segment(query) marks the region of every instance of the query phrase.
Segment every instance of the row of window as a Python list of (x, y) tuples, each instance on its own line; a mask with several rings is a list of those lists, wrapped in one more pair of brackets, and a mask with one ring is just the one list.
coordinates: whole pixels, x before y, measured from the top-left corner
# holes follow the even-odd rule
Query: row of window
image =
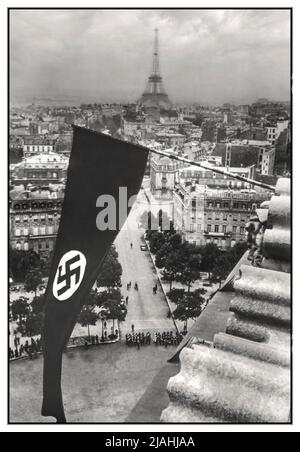
[[(218, 213), (216, 213), (215, 212), (214, 217), (212, 215), (208, 215), (207, 220), (210, 221), (228, 221), (228, 217), (225, 213), (223, 216)], [(234, 216), (232, 217), (232, 221), (235, 222), (239, 222), (237, 221), (244, 222), (249, 221), (250, 217), (251, 216), (245, 217), (244, 218), (241, 214), (238, 218), (238, 216)], [(230, 213), (229, 217), (233, 216), (231, 214)]]
[(257, 209), (257, 204), (255, 203), (250, 204), (250, 203), (233, 202), (232, 207), (231, 207), (229, 202), (207, 202), (206, 205), (207, 208), (228, 209), (230, 208), (244, 210), (253, 210), (253, 211)]
[(53, 208), (58, 208), (58, 209), (62, 207), (62, 202), (58, 202), (54, 204), (53, 202), (42, 202), (38, 203), (36, 202), (28, 203), (24, 202), (26, 203), (15, 203), (12, 207), (16, 210), (20, 210), (20, 209), (24, 210), (31, 209), (36, 209)]
[[(244, 235), (245, 233), (245, 227), (243, 226), (234, 226), (231, 228), (228, 227), (228, 225), (213, 225), (209, 224), (208, 226), (207, 224), (207, 232), (210, 233), (222, 233), (226, 234), (226, 233), (231, 231), (235, 234), (239, 234)], [(196, 226), (195, 224), (191, 224), (190, 227), (190, 233), (201, 232), (201, 225)]]
[[(182, 175), (183, 175), (184, 178), (201, 179), (211, 179), (210, 174), (211, 176), (211, 172), (201, 171), (183, 171)], [(229, 179), (227, 178), (231, 176), (223, 175), (222, 175), (218, 173), (212, 172), (212, 178), (215, 179), (219, 179), (223, 180)], [(231, 180), (229, 180), (226, 185), (235, 184), (234, 186), (240, 187), (244, 186), (245, 182), (247, 184), (246, 182)], [(242, 173), (238, 175), (245, 177), (248, 177), (248, 173)]]
[(47, 151), (49, 152), (53, 150), (53, 146), (39, 145), (27, 145), (26, 147), (26, 151), (30, 152), (34, 152), (34, 151), (38, 152), (39, 150), (45, 151), (43, 152)]
[[(35, 252), (44, 251), (49, 251), (53, 250), (53, 242), (48, 240), (47, 240), (36, 243), (35, 242), (33, 248)], [(22, 242), (17, 242), (15, 245), (15, 249), (20, 250), (28, 251), (29, 249), (29, 243), (25, 241), (26, 242), (20, 243)]]
[[(209, 225), (211, 224), (207, 225), (207, 232), (213, 232), (218, 233), (222, 232), (223, 233), (227, 233), (228, 231), (228, 226), (226, 225)], [(235, 234), (240, 233), (241, 235), (245, 234), (245, 227), (243, 226), (237, 227), (239, 226), (233, 226), (232, 228), (232, 232)]]
[(60, 217), (60, 215), (58, 214), (53, 214), (55, 215), (49, 214), (47, 215), (43, 214), (39, 216), (37, 216), (35, 215), (30, 217), (26, 215), (21, 217), (20, 216), (16, 216), (15, 219), (15, 224), (16, 226), (21, 224), (22, 223), (27, 224), (31, 221), (30, 220), (34, 222), (32, 223), (36, 223), (39, 222), (44, 223), (47, 221), (51, 224), (53, 223), (54, 219), (58, 220)]
[[(213, 212), (215, 213), (208, 213), (207, 216), (207, 220), (210, 221), (228, 221), (228, 215), (227, 213)], [(244, 222), (248, 221), (250, 218), (250, 216), (241, 215), (237, 216), (238, 215), (231, 216), (233, 215), (229, 214), (229, 217), (232, 217), (232, 221), (237, 222), (237, 221)], [(191, 214), (190, 218), (192, 222), (196, 222), (198, 218), (198, 220), (203, 220), (204, 218), (204, 213), (199, 213), (197, 219), (195, 214)]]
[[(228, 244), (226, 240), (222, 239), (214, 238), (216, 239), (208, 239), (206, 240), (206, 244), (208, 244), (212, 243), (218, 246), (219, 247), (223, 248), (227, 248), (227, 246)], [(230, 246), (233, 247), (236, 243), (235, 239), (230, 242)]]
[[(209, 238), (208, 237), (205, 243), (208, 244), (212, 243), (216, 245), (221, 248), (225, 249), (229, 246), (233, 247), (236, 243), (236, 241), (235, 240), (231, 240), (230, 243), (225, 239), (219, 238), (215, 238), (213, 239)], [(195, 246), (199, 246), (201, 245), (201, 241), (191, 241)]]
[[(53, 173), (48, 172), (36, 173), (26, 172), (26, 178), (31, 179), (40, 179), (44, 178), (53, 179), (57, 179), (59, 176), (57, 172), (53, 172)], [(22, 177), (21, 175), (20, 177)]]
[(52, 235), (57, 233), (58, 229), (58, 225), (56, 226), (50, 226), (26, 228), (16, 228), (14, 232), (14, 235), (18, 237), (21, 236), (27, 236), (31, 233), (33, 236), (46, 235)]
[(49, 241), (45, 240), (47, 241), (37, 242), (39, 243), (34, 245), (34, 250), (37, 251), (48, 250), (52, 250), (53, 248), (53, 242)]
[(46, 164), (37, 163), (33, 164), (28, 164), (28, 162), (24, 168), (24, 170), (32, 169), (37, 170), (46, 170), (57, 169), (61, 169), (60, 165), (57, 164), (55, 165), (52, 164), (56, 161), (55, 160), (51, 162), (49, 162)]

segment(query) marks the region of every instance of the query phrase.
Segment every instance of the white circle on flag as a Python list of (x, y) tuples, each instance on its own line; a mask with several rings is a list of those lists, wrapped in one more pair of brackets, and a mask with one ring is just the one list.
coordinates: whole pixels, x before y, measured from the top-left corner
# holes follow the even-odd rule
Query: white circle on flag
[(79, 287), (82, 281), (85, 272), (86, 264), (86, 259), (84, 255), (79, 251), (75, 250), (71, 250), (64, 255), (59, 262), (53, 284), (53, 294), (56, 299), (60, 301), (64, 301), (69, 299), (76, 291)]

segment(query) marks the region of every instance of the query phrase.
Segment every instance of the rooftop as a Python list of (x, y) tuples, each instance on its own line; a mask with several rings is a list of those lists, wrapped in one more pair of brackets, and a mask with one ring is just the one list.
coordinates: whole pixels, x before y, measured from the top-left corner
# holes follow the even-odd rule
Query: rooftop
[(64, 197), (64, 192), (61, 188), (57, 187), (57, 189), (49, 190), (51, 189), (41, 189), (32, 191), (28, 190), (11, 190), (9, 195), (11, 200), (14, 201), (25, 200), (46, 199), (53, 198), (51, 199), (62, 198)]
[(35, 136), (35, 135), (33, 136), (29, 136), (25, 138), (24, 139), (24, 144), (27, 145), (48, 145), (50, 146), (54, 144), (54, 139), (50, 139), (42, 135)]
[(30, 165), (42, 164), (57, 163), (62, 163), (67, 165), (68, 163), (68, 158), (63, 155), (51, 152), (47, 153), (41, 153), (33, 156), (27, 157), (26, 156), (22, 162), (18, 164), (19, 166)]
[[(195, 172), (200, 171), (198, 172), (207, 171), (213, 171), (216, 166), (215, 164), (208, 161), (201, 161), (202, 164), (212, 167), (210, 169), (206, 169), (198, 167), (199, 166), (192, 165), (185, 167), (180, 170), (182, 172), (187, 171), (191, 171)], [(217, 169), (228, 171), (238, 174), (246, 174), (250, 171), (251, 167), (231, 167), (229, 168), (221, 166), (217, 166)]]
[(172, 132), (174, 133), (170, 132), (160, 132), (155, 135), (158, 137), (185, 137), (185, 135), (178, 133)]

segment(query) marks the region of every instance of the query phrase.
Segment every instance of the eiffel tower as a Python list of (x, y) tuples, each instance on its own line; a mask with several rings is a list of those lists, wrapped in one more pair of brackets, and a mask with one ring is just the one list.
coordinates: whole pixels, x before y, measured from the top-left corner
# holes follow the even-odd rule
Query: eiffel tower
[(162, 78), (160, 74), (159, 61), (158, 29), (156, 27), (155, 32), (154, 46), (153, 63), (152, 72), (148, 80), (146, 89), (142, 95), (138, 102), (143, 106), (148, 107), (171, 108), (171, 103), (165, 91), (163, 84)]

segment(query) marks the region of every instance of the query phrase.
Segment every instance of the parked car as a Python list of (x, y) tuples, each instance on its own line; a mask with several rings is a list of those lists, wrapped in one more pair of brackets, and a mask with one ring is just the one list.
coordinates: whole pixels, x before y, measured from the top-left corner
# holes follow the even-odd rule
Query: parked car
[(145, 245), (141, 245), (140, 247), (141, 251), (147, 251), (147, 246)]

